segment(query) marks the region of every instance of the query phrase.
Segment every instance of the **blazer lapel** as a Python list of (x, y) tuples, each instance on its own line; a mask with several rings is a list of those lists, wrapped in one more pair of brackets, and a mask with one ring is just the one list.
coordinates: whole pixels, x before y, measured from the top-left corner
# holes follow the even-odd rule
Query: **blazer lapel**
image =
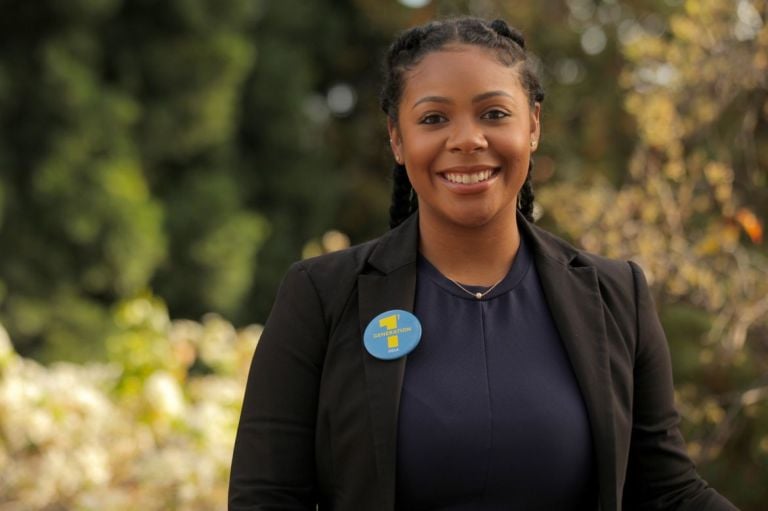
[(610, 366), (603, 307), (596, 271), (592, 266), (579, 266), (575, 260), (576, 252), (566, 245), (522, 220), (519, 224), (534, 243), (535, 262), (546, 298), (572, 366), (584, 400), (590, 422), (596, 459), (601, 509), (617, 509), (615, 435), (613, 419)]
[(387, 361), (375, 358), (366, 351), (362, 343), (363, 332), (370, 321), (383, 312), (394, 309), (400, 309), (412, 312), (416, 287), (418, 232), (417, 215), (413, 215), (401, 226), (387, 234), (371, 255), (368, 262), (374, 271), (358, 276), (360, 339), (360, 345), (364, 363), (365, 377), (370, 410), (378, 475), (383, 495), (392, 498), (391, 502), (384, 503), (382, 509), (394, 509), (398, 414), (401, 391), (407, 356)]

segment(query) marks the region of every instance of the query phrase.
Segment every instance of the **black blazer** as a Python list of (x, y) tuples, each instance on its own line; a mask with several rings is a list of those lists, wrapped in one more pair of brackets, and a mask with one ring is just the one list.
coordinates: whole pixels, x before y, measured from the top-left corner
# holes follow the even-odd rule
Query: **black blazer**
[[(295, 263), (286, 274), (257, 348), (249, 375), (233, 458), (229, 495), (229, 510), (303, 510), (366, 511), (394, 511), (395, 502), (396, 439), (400, 393), (407, 357), (389, 361), (376, 360), (363, 347), (362, 332), (373, 317), (390, 309), (413, 310), (417, 269), (418, 221), (416, 215), (378, 239), (346, 250)], [(519, 217), (521, 233), (529, 240), (545, 294), (584, 398), (592, 430), (601, 510), (673, 509), (678, 510), (731, 510), (735, 508), (700, 479), (686, 453), (678, 427), (679, 417), (673, 405), (673, 385), (668, 347), (643, 275), (636, 264), (609, 260), (580, 251)]]

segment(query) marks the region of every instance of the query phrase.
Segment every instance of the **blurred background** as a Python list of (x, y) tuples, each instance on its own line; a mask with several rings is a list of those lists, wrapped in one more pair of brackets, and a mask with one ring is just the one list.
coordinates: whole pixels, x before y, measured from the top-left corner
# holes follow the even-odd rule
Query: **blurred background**
[(292, 261), (373, 238), (387, 229), (391, 161), (383, 116), (377, 107), (381, 57), (396, 31), (442, 15), (465, 14), (504, 18), (524, 32), (547, 88), (535, 174), (537, 222), (586, 249), (639, 262), (649, 278), (671, 346), (683, 429), (702, 476), (744, 510), (765, 510), (768, 494), (768, 269), (763, 229), (768, 209), (768, 1), (762, 0), (271, 0), (0, 0), (0, 510), (224, 509), (230, 457), (247, 368), (281, 276)]

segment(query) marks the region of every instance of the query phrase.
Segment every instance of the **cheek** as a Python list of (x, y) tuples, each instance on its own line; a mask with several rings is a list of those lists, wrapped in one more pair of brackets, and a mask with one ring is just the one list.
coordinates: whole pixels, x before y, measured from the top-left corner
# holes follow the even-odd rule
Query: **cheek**
[(439, 152), (440, 144), (431, 137), (419, 137), (410, 139), (407, 144), (403, 146), (404, 150), (404, 155), (413, 163), (423, 164), (427, 163), (432, 159), (436, 157)]
[(494, 137), (494, 141), (501, 147), (504, 147), (505, 151), (520, 152), (526, 152), (531, 140), (531, 135), (529, 131), (517, 127), (514, 129), (509, 129), (503, 133), (499, 133)]
[(402, 148), (406, 156), (415, 159), (422, 159), (432, 157), (443, 148), (445, 143), (445, 135), (443, 131), (439, 130), (432, 131), (419, 128), (419, 127), (410, 126), (402, 131)]
[(417, 194), (421, 192), (424, 187), (426, 182), (429, 178), (426, 171), (420, 169), (419, 164), (411, 160), (406, 165), (406, 172), (412, 187)]
[(505, 136), (501, 136), (492, 141), (491, 144), (497, 155), (509, 162), (515, 164), (525, 161), (530, 157), (530, 138), (522, 136), (516, 133), (514, 134), (509, 134)]
[(430, 157), (425, 151), (413, 151), (409, 153), (407, 151), (404, 162), (409, 179), (415, 188), (421, 184), (430, 181), (432, 172), (431, 169), (435, 168), (434, 158)]

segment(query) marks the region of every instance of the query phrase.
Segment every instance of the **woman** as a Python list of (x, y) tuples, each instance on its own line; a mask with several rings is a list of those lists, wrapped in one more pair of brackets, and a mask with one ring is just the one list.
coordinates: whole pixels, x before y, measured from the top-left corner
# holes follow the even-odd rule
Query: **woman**
[(340, 252), (294, 264), (284, 279), (255, 355), (249, 377), (232, 465), (229, 509), (332, 510), (582, 510), (655, 509), (722, 510), (735, 508), (700, 479), (685, 452), (674, 407), (669, 351), (642, 273), (634, 263), (611, 261), (578, 250), (532, 225), (531, 155), (539, 145), (542, 89), (525, 51), (522, 35), (502, 22), (464, 18), (427, 24), (404, 32), (390, 48), (382, 97), (395, 164), (391, 231), (377, 240)]

